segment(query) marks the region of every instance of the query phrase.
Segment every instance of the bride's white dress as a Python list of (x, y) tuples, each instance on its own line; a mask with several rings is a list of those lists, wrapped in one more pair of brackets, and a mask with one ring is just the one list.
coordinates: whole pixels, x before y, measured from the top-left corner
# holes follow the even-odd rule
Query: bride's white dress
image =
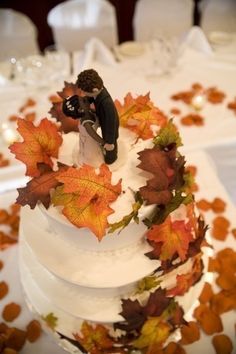
[[(103, 163), (104, 163), (104, 159), (100, 144), (91, 137), (87, 132), (85, 128), (81, 122), (79, 125), (78, 144), (76, 144), (73, 154), (74, 158), (73, 157), (74, 163), (78, 166), (80, 166), (84, 164), (87, 164), (97, 168), (98, 167)], [(96, 131), (99, 125), (97, 120), (96, 120), (93, 125), (93, 129)]]

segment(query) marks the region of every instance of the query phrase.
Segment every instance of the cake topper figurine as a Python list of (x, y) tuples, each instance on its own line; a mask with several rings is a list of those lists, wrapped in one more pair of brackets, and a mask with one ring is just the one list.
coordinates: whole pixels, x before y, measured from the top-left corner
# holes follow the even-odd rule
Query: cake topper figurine
[[(74, 95), (64, 100), (63, 105), (63, 110), (64, 114), (75, 119), (80, 119), (80, 124), (79, 128), (80, 132), (80, 150), (84, 151), (88, 150), (92, 150), (90, 144), (93, 144), (96, 149), (96, 154), (100, 155), (102, 150), (105, 163), (111, 164), (117, 160), (117, 141), (119, 133), (119, 116), (112, 98), (105, 87), (103, 85), (103, 80), (94, 69), (89, 69), (81, 72), (78, 76), (76, 83), (83, 96)], [(101, 128), (102, 138), (96, 131), (99, 125)], [(91, 104), (94, 104), (95, 110), (91, 109)], [(95, 150), (93, 150), (93, 155), (95, 154)], [(82, 147), (81, 144), (87, 145)]]

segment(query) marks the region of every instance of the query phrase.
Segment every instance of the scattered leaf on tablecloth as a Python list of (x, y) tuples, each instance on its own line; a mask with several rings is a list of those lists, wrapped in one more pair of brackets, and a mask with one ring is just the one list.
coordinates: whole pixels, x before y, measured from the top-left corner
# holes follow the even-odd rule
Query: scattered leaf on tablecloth
[(207, 99), (210, 103), (215, 104), (222, 103), (224, 99), (226, 96), (224, 92), (222, 91), (221, 91), (215, 87), (210, 87), (205, 91)]
[(212, 287), (207, 281), (204, 285), (204, 286), (200, 295), (199, 298), (200, 303), (205, 303), (209, 302), (214, 294), (212, 288)]
[(8, 293), (9, 289), (7, 283), (5, 281), (1, 281), (0, 284), (0, 300), (4, 298)]
[(183, 125), (188, 126), (203, 126), (204, 124), (204, 119), (200, 114), (194, 113), (190, 113), (182, 117), (180, 121)]
[(234, 289), (232, 290), (225, 291), (227, 290), (222, 290), (218, 293), (213, 295), (210, 301), (210, 306), (212, 310), (216, 313), (220, 315), (223, 313), (233, 310), (233, 309), (236, 310), (236, 290)]
[(21, 311), (21, 307), (20, 305), (13, 302), (9, 303), (10, 304), (5, 305), (2, 313), (2, 317), (3, 317), (5, 321), (10, 322), (14, 321), (19, 315)]
[(200, 209), (204, 211), (209, 211), (211, 208), (211, 203), (205, 199), (200, 199), (197, 203), (196, 201), (196, 206)]
[(26, 330), (27, 340), (32, 343), (36, 341), (41, 335), (42, 330), (40, 322), (36, 320), (33, 320), (27, 325)]
[(227, 108), (228, 108), (234, 112), (236, 115), (236, 96), (233, 101), (232, 101), (227, 104)]
[(26, 175), (29, 176), (36, 177), (40, 175), (40, 172), (38, 166), (39, 163), (44, 163), (52, 168), (53, 164), (52, 158), (58, 156), (59, 147), (62, 143), (62, 138), (55, 124), (48, 120), (49, 119), (44, 118), (40, 122), (38, 126), (36, 126), (31, 122), (20, 119), (18, 121), (18, 130), (24, 140), (21, 142), (17, 142), (13, 143), (10, 147), (10, 151), (15, 154), (16, 158), (26, 164)]
[(170, 342), (164, 350), (164, 354), (186, 354), (186, 352), (184, 348), (179, 344), (174, 342)]
[(50, 329), (55, 330), (56, 327), (58, 323), (58, 319), (52, 312), (44, 316), (42, 316), (42, 318)]
[(176, 115), (177, 115), (181, 114), (181, 110), (179, 108), (173, 107), (172, 109), (171, 107), (170, 113), (175, 116)]
[(1, 152), (0, 154), (0, 168), (3, 167), (5, 167), (9, 165), (10, 164), (10, 160), (4, 157), (4, 156)]
[(220, 271), (220, 267), (221, 267), (218, 259), (214, 258), (211, 258), (210, 256), (208, 266), (208, 271), (211, 272), (218, 272)]
[(2, 260), (0, 260), (0, 269), (1, 271), (4, 266), (4, 264)]
[(211, 209), (212, 207), (213, 212), (218, 213), (222, 213), (224, 212), (226, 207), (226, 203), (220, 198), (214, 198), (214, 199), (211, 204)]
[(91, 354), (100, 354), (104, 353), (106, 349), (112, 349), (114, 342), (114, 341), (110, 336), (108, 331), (106, 327), (100, 324), (98, 324), (94, 326), (90, 325), (88, 322), (84, 321), (81, 328), (80, 333), (73, 333), (74, 338)]
[(36, 105), (36, 101), (34, 99), (30, 98), (28, 98), (24, 104), (19, 108), (19, 112), (22, 113), (29, 107), (32, 107)]
[(226, 268), (224, 273), (223, 271), (216, 279), (216, 284), (221, 287), (221, 288), (225, 290), (229, 290), (235, 288), (236, 288), (236, 275), (231, 272), (227, 272)]
[(163, 223), (159, 225), (155, 225), (147, 232), (147, 236), (148, 240), (153, 241), (157, 243), (161, 243), (161, 247), (160, 260), (166, 260), (171, 259), (176, 252), (182, 261), (186, 260), (186, 255), (188, 250), (189, 244), (193, 240), (193, 236), (191, 230), (185, 222), (184, 220), (179, 220), (171, 221), (171, 217), (167, 217)]
[(197, 320), (201, 326), (201, 327), (206, 334), (211, 335), (215, 333), (220, 332), (223, 330), (223, 326), (220, 316), (215, 313), (205, 304), (200, 304), (194, 311), (193, 315)]
[(235, 239), (236, 239), (236, 228), (232, 229), (232, 234)]
[(26, 339), (26, 332), (20, 329), (14, 327), (10, 328), (8, 326), (8, 328), (6, 332), (6, 337), (5, 344), (8, 349), (10, 349), (10, 348), (17, 351), (17, 352), (20, 351), (23, 347), (25, 343)]
[(230, 223), (228, 219), (227, 219), (223, 216), (216, 216), (218, 217), (214, 218), (212, 225), (211, 233), (214, 238), (218, 240), (224, 241), (225, 240), (227, 236), (229, 231), (228, 229), (230, 225)]
[(200, 333), (199, 326), (196, 322), (192, 321), (191, 321), (186, 324), (188, 325), (183, 325), (181, 328), (181, 337), (180, 344), (185, 345), (193, 343), (196, 341), (198, 341), (200, 338)]
[(227, 335), (223, 334), (217, 334), (219, 335), (215, 335), (212, 339), (212, 343), (216, 351), (216, 354), (231, 354), (233, 350), (233, 346), (232, 341)]

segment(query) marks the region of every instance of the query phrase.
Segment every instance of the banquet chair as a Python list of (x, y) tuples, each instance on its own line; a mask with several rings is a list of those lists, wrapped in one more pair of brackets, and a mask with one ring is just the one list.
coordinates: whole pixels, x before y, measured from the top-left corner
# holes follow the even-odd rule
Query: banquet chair
[(88, 40), (93, 37), (96, 37), (103, 41), (108, 47), (114, 47), (117, 43), (117, 27), (115, 10), (112, 4), (111, 4), (106, 0), (68, 0), (54, 7), (49, 13), (47, 19), (49, 25), (52, 29), (55, 44), (58, 50), (62, 49), (71, 52), (82, 49)]
[(236, 0), (201, 0), (200, 5), (202, 17), (201, 22), (201, 26), (206, 35), (209, 36), (211, 32), (217, 31), (222, 32), (232, 33), (232, 32), (236, 33)]
[(37, 39), (37, 31), (36, 27), (29, 17), (22, 13), (9, 8), (0, 8), (0, 48), (1, 46), (0, 55), (0, 61), (12, 60), (10, 58), (16, 58), (25, 57), (29, 55), (38, 54), (39, 50)]
[(133, 20), (134, 38), (137, 41), (148, 41), (156, 38), (157, 37), (181, 37), (192, 27), (192, 16), (194, 4), (192, 0), (138, 0), (135, 7), (135, 11)]

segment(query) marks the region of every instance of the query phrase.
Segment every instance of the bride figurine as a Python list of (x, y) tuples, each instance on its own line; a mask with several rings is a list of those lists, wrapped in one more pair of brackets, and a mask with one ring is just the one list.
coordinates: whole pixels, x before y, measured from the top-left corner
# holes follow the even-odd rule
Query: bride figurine
[[(92, 69), (88, 69), (81, 72), (78, 76), (76, 84), (81, 91), (83, 96), (74, 95), (64, 100), (63, 105), (63, 111), (65, 115), (80, 120), (79, 129), (80, 134), (79, 155), (79, 164), (86, 163), (96, 167), (105, 161), (105, 163), (110, 164), (114, 163), (117, 158), (117, 141), (119, 133), (119, 119), (117, 111), (111, 96), (103, 85), (103, 81), (96, 71)], [(101, 137), (97, 132), (97, 127), (101, 128)], [(93, 104), (95, 108), (93, 111), (90, 104)]]

